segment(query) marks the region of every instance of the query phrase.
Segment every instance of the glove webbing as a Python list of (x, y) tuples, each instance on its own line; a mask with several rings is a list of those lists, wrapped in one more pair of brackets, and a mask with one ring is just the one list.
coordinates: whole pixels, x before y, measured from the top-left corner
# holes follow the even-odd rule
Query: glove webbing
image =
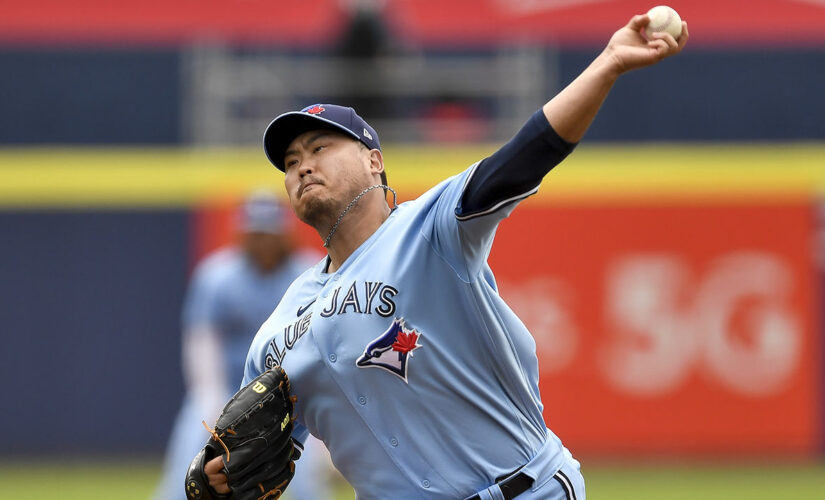
[[(275, 487), (271, 490), (267, 492), (261, 482), (258, 486), (264, 494), (256, 500), (266, 500), (270, 498), (277, 500), (283, 493), (283, 488), (289, 481), (285, 481)], [(291, 466), (294, 467), (294, 465)]]
[[(226, 452), (226, 462), (228, 463), (230, 459), (230, 450), (223, 441), (222, 438), (226, 433), (223, 433), (219, 435), (216, 430), (209, 427), (205, 420), (202, 420), (202, 424), (211, 435), (217, 442), (221, 444)], [(235, 434), (234, 430), (227, 428), (226, 432), (231, 434)]]

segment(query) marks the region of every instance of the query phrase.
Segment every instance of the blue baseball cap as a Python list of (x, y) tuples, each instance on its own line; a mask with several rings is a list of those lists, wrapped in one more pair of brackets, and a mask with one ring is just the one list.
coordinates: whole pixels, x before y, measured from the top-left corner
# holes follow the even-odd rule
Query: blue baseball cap
[(284, 171), (283, 161), (286, 150), (291, 142), (300, 135), (308, 131), (320, 129), (328, 129), (342, 133), (362, 142), (370, 149), (381, 149), (378, 135), (374, 129), (350, 107), (346, 107), (332, 104), (313, 104), (299, 111), (287, 112), (275, 118), (267, 127), (264, 133), (263, 140), (264, 151), (270, 162), (279, 170)]
[(246, 233), (255, 232), (274, 234), (283, 234), (289, 231), (292, 225), (292, 218), (289, 209), (282, 204), (274, 193), (266, 189), (257, 189), (248, 195), (240, 207), (238, 213), (238, 226), (241, 231)]

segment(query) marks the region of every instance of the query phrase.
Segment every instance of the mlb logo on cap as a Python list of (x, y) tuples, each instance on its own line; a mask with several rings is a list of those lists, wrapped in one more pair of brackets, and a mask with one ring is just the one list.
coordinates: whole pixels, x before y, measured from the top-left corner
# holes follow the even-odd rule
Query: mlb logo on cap
[(377, 132), (351, 108), (332, 104), (313, 104), (299, 111), (284, 113), (273, 120), (267, 127), (264, 133), (263, 140), (264, 150), (268, 158), (279, 170), (284, 171), (283, 160), (286, 149), (293, 140), (300, 135), (310, 130), (327, 129), (342, 133), (362, 142), (370, 149), (381, 149)]

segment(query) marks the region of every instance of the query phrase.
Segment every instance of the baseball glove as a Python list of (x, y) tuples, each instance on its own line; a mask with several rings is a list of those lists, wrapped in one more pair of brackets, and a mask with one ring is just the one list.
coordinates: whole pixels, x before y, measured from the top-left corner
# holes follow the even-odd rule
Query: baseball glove
[[(273, 500), (279, 498), (294, 475), (294, 461), (301, 455), (291, 438), (293, 427), (293, 405), (296, 397), (289, 395), (290, 387), (289, 380), (283, 369), (279, 366), (263, 373), (237, 392), (225, 406), (213, 429), (206, 428), (212, 435), (203, 449), (196, 455), (187, 472), (185, 485), (187, 498), (191, 500), (231, 499), (236, 500)], [(223, 456), (224, 470), (231, 493), (221, 495), (210, 486), (204, 468), (205, 464), (219, 455)]]

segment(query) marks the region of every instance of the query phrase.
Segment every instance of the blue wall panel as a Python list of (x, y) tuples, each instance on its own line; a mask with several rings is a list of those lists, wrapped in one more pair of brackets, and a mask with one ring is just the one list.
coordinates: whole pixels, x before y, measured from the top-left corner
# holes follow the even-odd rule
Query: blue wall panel
[[(627, 74), (618, 81), (586, 139), (602, 141), (690, 140), (762, 140), (825, 139), (825, 91), (825, 49), (688, 49), (655, 67)], [(0, 65), (7, 77), (0, 79), (0, 144), (73, 143), (96, 144), (173, 144), (181, 142), (182, 58), (177, 49), (84, 49), (48, 50), (0, 49)], [(559, 63), (559, 78), (550, 83), (568, 84), (598, 53), (592, 50), (566, 50), (547, 60), (549, 64)], [(548, 99), (558, 89), (547, 88)], [(285, 111), (272, 109), (272, 115)]]
[(67, 212), (0, 212), (0, 322), (2, 333), (2, 362), (0, 366), (0, 385), (3, 397), (0, 427), (11, 430), (3, 439), (3, 450), (15, 453), (102, 451), (132, 452), (161, 450), (182, 394), (178, 319), (188, 266), (187, 215), (183, 212), (88, 212)]
[(180, 141), (180, 95), (179, 58), (177, 50), (118, 49), (12, 50), (0, 50), (0, 65), (4, 76), (0, 80), (0, 144), (67, 143), (104, 144), (175, 143)]
[[(825, 70), (825, 50), (776, 50), (706, 51), (687, 48), (684, 52), (655, 66), (623, 75), (616, 84), (587, 135), (586, 140), (629, 141), (664, 140), (770, 140), (825, 139)], [(560, 57), (561, 84), (569, 83), (596, 55), (591, 52), (565, 52)]]

